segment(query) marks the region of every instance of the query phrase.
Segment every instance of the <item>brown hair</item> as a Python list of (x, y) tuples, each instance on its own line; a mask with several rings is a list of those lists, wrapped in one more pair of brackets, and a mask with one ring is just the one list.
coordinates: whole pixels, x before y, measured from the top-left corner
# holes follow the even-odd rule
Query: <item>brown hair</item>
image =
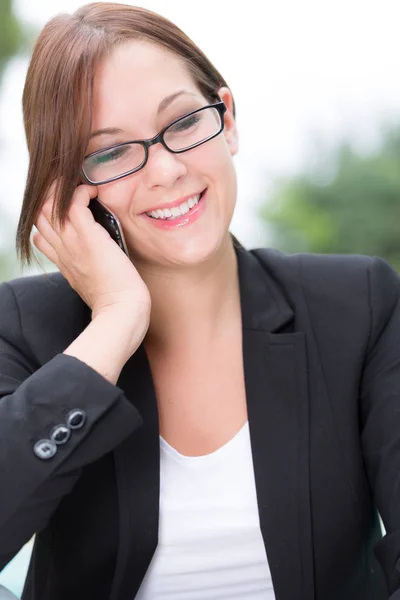
[(58, 182), (55, 192), (54, 215), (60, 224), (64, 224), (73, 193), (80, 180), (80, 170), (88, 145), (91, 129), (93, 86), (95, 68), (99, 61), (119, 45), (131, 40), (145, 40), (161, 45), (184, 59), (195, 82), (208, 101), (215, 101), (218, 88), (227, 85), (224, 79), (200, 49), (178, 27), (162, 16), (142, 8), (122, 4), (95, 2), (81, 7), (73, 15), (65, 14), (58, 15), (46, 24), (36, 41), (27, 75), (23, 93), (23, 115), (30, 161), (26, 185), (17, 232), (16, 244), (19, 258), (29, 264), (32, 258), (30, 239), (32, 228), (53, 182)]

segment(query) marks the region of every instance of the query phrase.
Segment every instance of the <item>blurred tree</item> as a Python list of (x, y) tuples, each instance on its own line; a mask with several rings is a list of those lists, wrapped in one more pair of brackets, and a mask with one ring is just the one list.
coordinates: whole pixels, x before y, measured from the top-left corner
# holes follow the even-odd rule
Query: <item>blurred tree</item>
[(12, 0), (0, 0), (0, 81), (3, 74), (7, 61), (21, 49), (25, 40), (24, 32), (12, 9)]
[(278, 182), (267, 203), (260, 208), (260, 215), (272, 233), (273, 246), (286, 252), (349, 253), (376, 255), (384, 258), (400, 272), (400, 127), (383, 127), (380, 148), (372, 154), (364, 155), (355, 151), (348, 142), (343, 143), (333, 152), (322, 153), (322, 161), (316, 169)]
[(11, 253), (6, 252), (2, 252), (0, 255), (0, 283), (8, 280), (12, 278), (16, 275), (17, 271), (14, 259)]
[(8, 280), (22, 273), (18, 263), (14, 246), (14, 236), (11, 234), (15, 232), (15, 227), (8, 216), (0, 208), (0, 282)]
[[(10, 58), (23, 48), (26, 37), (22, 28), (12, 10), (12, 0), (0, 0), (0, 84), (7, 63)], [(2, 226), (0, 230), (1, 241), (0, 254), (0, 282), (10, 278), (17, 273), (17, 264), (14, 253), (11, 247), (13, 242), (10, 238), (10, 250), (7, 245), (3, 242), (8, 239), (6, 223), (5, 225), (6, 217), (0, 212), (0, 221)]]

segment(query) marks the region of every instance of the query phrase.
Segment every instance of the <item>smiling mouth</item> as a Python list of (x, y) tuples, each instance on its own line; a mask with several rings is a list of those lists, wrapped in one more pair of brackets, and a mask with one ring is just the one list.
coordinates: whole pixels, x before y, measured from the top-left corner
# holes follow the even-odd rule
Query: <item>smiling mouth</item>
[(193, 195), (188, 200), (177, 206), (170, 209), (158, 209), (155, 211), (146, 212), (145, 214), (151, 218), (156, 219), (167, 221), (172, 221), (181, 217), (189, 213), (198, 205), (202, 198), (206, 190), (202, 190), (204, 191), (199, 194)]

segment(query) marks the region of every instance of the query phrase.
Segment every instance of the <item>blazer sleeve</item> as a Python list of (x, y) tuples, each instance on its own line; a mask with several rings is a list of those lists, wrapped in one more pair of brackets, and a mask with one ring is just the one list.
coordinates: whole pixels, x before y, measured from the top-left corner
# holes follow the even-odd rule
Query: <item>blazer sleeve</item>
[[(138, 412), (119, 387), (113, 385), (86, 364), (70, 356), (58, 354), (43, 366), (37, 365), (24, 339), (20, 324), (19, 309), (10, 284), (1, 284), (0, 289), (0, 571), (34, 534), (44, 528), (63, 496), (70, 492), (85, 466), (111, 451), (141, 424), (142, 420)], [(69, 413), (79, 408), (83, 424), (80, 428), (70, 429), (70, 438), (64, 443), (51, 446), (57, 451), (49, 458), (41, 458), (35, 450), (35, 445), (42, 440), (49, 440), (52, 430), (61, 424), (66, 424)]]
[(370, 290), (370, 334), (361, 387), (361, 430), (363, 453), (367, 471), (375, 502), (380, 514), (387, 533), (375, 547), (375, 553), (385, 573), (391, 595), (389, 600), (400, 600), (400, 280), (396, 272), (382, 259), (372, 259), (369, 272)]

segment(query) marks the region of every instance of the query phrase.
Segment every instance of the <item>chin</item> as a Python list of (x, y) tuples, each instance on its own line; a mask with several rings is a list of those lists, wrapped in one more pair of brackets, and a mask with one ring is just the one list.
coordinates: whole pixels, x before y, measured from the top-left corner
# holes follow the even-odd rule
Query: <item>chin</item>
[(204, 263), (215, 257), (225, 244), (226, 234), (215, 235), (207, 234), (197, 236), (189, 242), (187, 241), (174, 245), (172, 243), (167, 252), (165, 251), (164, 257), (167, 262), (179, 265), (194, 266)]
[(138, 247), (135, 243), (136, 249), (132, 248), (131, 257), (134, 263), (136, 261), (144, 266), (146, 264), (160, 267), (165, 266), (165, 268), (177, 266), (186, 267), (197, 266), (215, 258), (222, 251), (226, 248), (230, 238), (228, 229), (220, 222), (220, 226), (209, 229), (199, 228), (190, 232), (176, 232), (176, 235), (168, 236), (160, 235), (160, 242), (153, 240), (147, 245), (144, 240)]

